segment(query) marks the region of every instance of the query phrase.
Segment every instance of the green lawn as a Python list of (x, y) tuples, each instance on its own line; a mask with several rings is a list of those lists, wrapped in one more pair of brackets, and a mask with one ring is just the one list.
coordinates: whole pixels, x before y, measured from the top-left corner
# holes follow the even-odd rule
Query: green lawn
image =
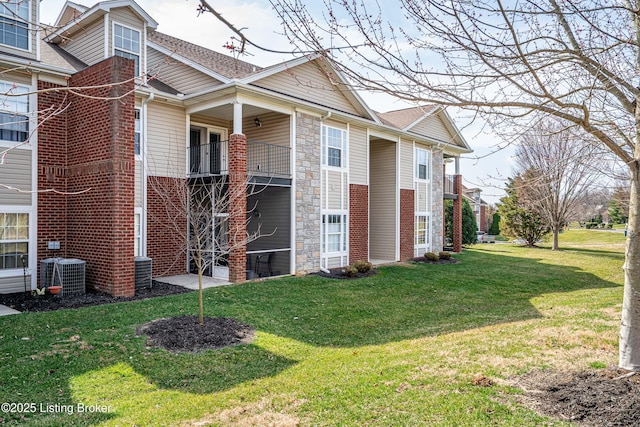
[[(42, 426), (97, 425), (148, 426), (171, 425), (362, 425), (568, 425), (541, 417), (514, 402), (513, 396), (521, 392), (509, 384), (510, 378), (537, 369), (605, 367), (617, 362), (617, 340), (622, 294), (622, 245), (592, 242), (583, 250), (574, 242), (558, 253), (544, 248), (529, 249), (506, 244), (476, 245), (459, 256), (461, 264), (393, 266), (381, 268), (378, 277), (346, 281), (314, 277), (281, 279), (205, 290), (205, 309), (208, 316), (232, 316), (257, 328), (257, 337), (251, 345), (197, 354), (174, 354), (145, 346), (145, 339), (134, 335), (139, 324), (161, 317), (196, 313), (196, 293), (74, 310), (0, 317), (0, 402), (36, 403), (36, 413), (0, 413), (6, 424)], [(77, 404), (109, 406), (107, 413), (77, 413)], [(493, 387), (472, 386), (471, 380), (479, 372), (496, 381)], [(39, 411), (57, 403), (74, 414)]]

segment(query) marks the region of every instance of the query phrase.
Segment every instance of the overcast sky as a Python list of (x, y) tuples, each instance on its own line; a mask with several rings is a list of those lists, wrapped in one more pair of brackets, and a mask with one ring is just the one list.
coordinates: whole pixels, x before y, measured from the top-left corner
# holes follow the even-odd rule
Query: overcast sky
[[(138, 4), (154, 19), (158, 22), (158, 31), (189, 41), (226, 54), (223, 44), (231, 40), (232, 32), (210, 14), (197, 17), (197, 0), (137, 0)], [(483, 188), (483, 198), (490, 203), (495, 203), (503, 193), (500, 182), (488, 177), (509, 177), (511, 170), (510, 151), (503, 150), (490, 155), (498, 141), (490, 134), (482, 132), (478, 124), (468, 125), (469, 119), (450, 109), (451, 114), (474, 152), (461, 161), (461, 169), (465, 186)], [(288, 42), (280, 33), (280, 23), (271, 6), (267, 0), (237, 0), (233, 2), (220, 2), (215, 5), (227, 20), (234, 23), (238, 28), (246, 27), (245, 33), (251, 39), (266, 46), (288, 51)], [(384, 112), (413, 106), (401, 103), (383, 95), (361, 93), (363, 98), (373, 110)], [(46, 24), (54, 24), (65, 2), (61, 0), (42, 0), (40, 4), (41, 10), (41, 21)], [(262, 66), (266, 66), (291, 59), (291, 57), (283, 54), (269, 54), (254, 49), (251, 56), (246, 56), (241, 59)], [(97, 1), (74, 1), (89, 7)], [(312, 1), (319, 9), (323, 2)]]

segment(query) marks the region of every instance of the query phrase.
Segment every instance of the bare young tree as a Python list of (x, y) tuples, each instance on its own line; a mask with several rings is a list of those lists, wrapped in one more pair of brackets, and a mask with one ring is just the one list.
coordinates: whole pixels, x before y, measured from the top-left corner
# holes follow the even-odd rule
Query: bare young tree
[[(282, 20), (284, 31), (299, 53), (313, 52), (330, 58), (356, 89), (389, 93), (398, 98), (419, 103), (432, 103), (469, 109), (499, 127), (503, 118), (530, 120), (538, 113), (555, 117), (593, 136), (603, 148), (612, 153), (627, 167), (631, 183), (629, 222), (625, 265), (625, 285), (621, 326), (619, 363), (622, 368), (640, 371), (640, 179), (640, 1), (636, 0), (551, 0), (508, 2), (500, 0), (441, 0), (372, 2), (324, 0), (324, 9), (316, 18), (300, 0), (270, 0)], [(241, 46), (259, 46), (243, 37), (242, 31), (223, 20), (242, 42)], [(202, 0), (203, 10), (211, 11), (212, 7)]]
[(216, 267), (226, 262), (230, 253), (262, 237), (272, 235), (275, 230), (270, 233), (263, 233), (261, 223), (253, 224), (252, 231), (239, 234), (236, 227), (230, 226), (234, 219), (248, 226), (252, 219), (256, 206), (249, 206), (246, 211), (238, 212), (233, 209), (233, 201), (239, 198), (243, 200), (252, 195), (259, 194), (263, 188), (251, 183), (250, 176), (245, 185), (233, 190), (224, 179), (194, 178), (172, 178), (156, 176), (149, 176), (149, 188), (160, 201), (164, 211), (151, 217), (155, 227), (159, 227), (171, 236), (175, 243), (174, 249), (176, 256), (174, 262), (181, 262), (186, 252), (198, 275), (199, 306), (198, 319), (200, 324), (204, 324), (203, 289), (203, 277), (207, 272), (214, 276)]
[(523, 178), (520, 182), (519, 194), (527, 197), (520, 197), (526, 204), (528, 209), (538, 214), (547, 224), (553, 235), (552, 250), (558, 250), (558, 234), (570, 220), (576, 217), (578, 209), (583, 203), (590, 189), (599, 176), (594, 164), (597, 158), (596, 144), (589, 144), (584, 134), (579, 134), (574, 130), (564, 129), (559, 123), (552, 121), (539, 123), (524, 134), (518, 143), (515, 155), (516, 168), (515, 172)]

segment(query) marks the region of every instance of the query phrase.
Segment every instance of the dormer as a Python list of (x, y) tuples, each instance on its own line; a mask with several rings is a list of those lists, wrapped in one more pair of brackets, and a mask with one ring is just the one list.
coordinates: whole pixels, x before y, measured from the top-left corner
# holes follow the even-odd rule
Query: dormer
[(112, 56), (120, 56), (134, 60), (136, 64), (136, 74), (141, 75), (147, 72), (146, 49), (145, 50), (147, 30), (156, 30), (157, 24), (134, 0), (112, 0), (100, 2), (91, 7), (86, 7), (73, 2), (67, 1), (59, 15), (55, 27), (55, 31), (45, 38), (47, 42), (56, 44), (75, 57), (88, 65), (92, 65)]
[(0, 2), (0, 52), (7, 53), (31, 59), (37, 59), (37, 33), (35, 24), (38, 18), (38, 0), (6, 0)]

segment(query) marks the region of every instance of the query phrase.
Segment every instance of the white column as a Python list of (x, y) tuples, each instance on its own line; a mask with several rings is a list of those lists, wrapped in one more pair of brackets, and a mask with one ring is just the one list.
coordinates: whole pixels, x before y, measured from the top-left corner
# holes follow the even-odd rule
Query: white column
[(242, 128), (242, 103), (237, 102), (233, 104), (233, 134), (241, 134), (243, 133)]

